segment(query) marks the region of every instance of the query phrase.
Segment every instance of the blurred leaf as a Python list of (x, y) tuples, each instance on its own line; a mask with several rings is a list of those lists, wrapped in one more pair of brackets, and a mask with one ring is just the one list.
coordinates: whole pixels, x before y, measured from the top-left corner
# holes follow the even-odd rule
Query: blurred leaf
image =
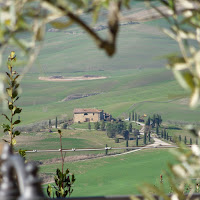
[(50, 22), (50, 23), (54, 28), (61, 29), (67, 28), (73, 24), (74, 22), (71, 20), (70, 20), (66, 22), (56, 21)]
[(18, 124), (22, 121), (19, 120), (16, 120), (13, 124), (13, 125)]
[(194, 77), (192, 73), (189, 71), (183, 71), (173, 70), (173, 72), (176, 78), (179, 83), (183, 88), (188, 90), (188, 89), (192, 91), (194, 91), (195, 87)]
[(200, 89), (197, 87), (196, 86), (191, 96), (190, 102), (190, 106), (193, 107), (197, 106), (197, 104), (199, 101), (199, 95)]
[(12, 97), (13, 99), (17, 97), (18, 93), (17, 89), (14, 89), (13, 94), (12, 92)]
[(14, 110), (14, 114), (17, 114), (21, 113), (22, 109), (20, 108), (15, 107), (17, 108)]
[(14, 134), (15, 135), (17, 136), (21, 134), (20, 133), (19, 131), (15, 131)]
[(14, 139), (12, 139), (12, 144), (13, 146), (16, 145), (16, 140)]
[(12, 88), (6, 88), (6, 93), (7, 91), (8, 96), (12, 97)]

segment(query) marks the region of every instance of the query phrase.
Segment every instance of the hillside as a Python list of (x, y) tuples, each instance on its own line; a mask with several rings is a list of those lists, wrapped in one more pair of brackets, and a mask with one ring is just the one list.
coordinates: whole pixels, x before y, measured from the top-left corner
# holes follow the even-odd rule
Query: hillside
[[(118, 40), (118, 53), (112, 58), (106, 57), (104, 53), (98, 50), (92, 41), (76, 27), (72, 27), (69, 31), (74, 31), (78, 34), (67, 34), (65, 30), (58, 32), (46, 32), (46, 38), (38, 58), (30, 72), (25, 75), (21, 85), (22, 91), (20, 105), (24, 108), (21, 117), (23, 125), (45, 119), (54, 118), (59, 115), (66, 114), (71, 118), (73, 109), (77, 107), (94, 107), (103, 109), (111, 114), (115, 117), (125, 116), (132, 109), (136, 109), (138, 113), (142, 113), (153, 114), (154, 112), (162, 114), (164, 120), (189, 121), (198, 121), (200, 110), (191, 111), (187, 106), (183, 106), (177, 99), (184, 99), (188, 96), (178, 85), (174, 79), (172, 73), (165, 68), (165, 55), (178, 50), (176, 43), (170, 39), (160, 31), (157, 25), (165, 26), (166, 24), (163, 19), (159, 19), (148, 22), (142, 22), (125, 25), (120, 27), (120, 32)], [(104, 76), (108, 79), (96, 80), (90, 80), (71, 82), (47, 82), (37, 79), (40, 77), (58, 76), (71, 77), (84, 76), (86, 75)], [(130, 15), (134, 12), (141, 12), (144, 8), (141, 3), (135, 3), (132, 10), (124, 11), (126, 15)], [(86, 95), (97, 94), (82, 98), (74, 99), (70, 101), (61, 101), (69, 96)], [(103, 35), (106, 34), (106, 29), (98, 32)], [(102, 14), (100, 18), (100, 24), (105, 19)], [(89, 17), (84, 16), (86, 21)], [(22, 69), (16, 68), (20, 71)]]

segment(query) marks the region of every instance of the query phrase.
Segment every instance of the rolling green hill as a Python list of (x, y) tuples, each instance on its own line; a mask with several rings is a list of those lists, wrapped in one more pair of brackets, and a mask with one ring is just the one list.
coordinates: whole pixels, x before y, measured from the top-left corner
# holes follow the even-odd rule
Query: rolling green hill
[[(192, 121), (199, 121), (198, 117), (200, 113), (200, 109), (192, 111), (186, 106), (180, 103), (177, 99), (186, 99), (187, 93), (180, 88), (174, 79), (172, 73), (164, 67), (166, 62), (162, 57), (165, 55), (178, 50), (177, 44), (162, 33), (157, 27), (157, 25), (167, 26), (163, 19), (159, 19), (151, 22), (142, 22), (138, 24), (132, 24), (120, 27), (120, 32), (118, 40), (118, 52), (113, 58), (109, 58), (101, 51), (97, 50), (95, 44), (90, 40), (86, 34), (81, 32), (76, 26), (67, 31), (63, 30), (60, 32), (49, 32), (47, 27), (46, 37), (41, 51), (38, 58), (30, 72), (26, 74), (21, 84), (22, 91), (21, 98), (19, 103), (23, 110), (21, 117), (23, 124), (27, 124), (45, 119), (50, 119), (63, 114), (67, 114), (71, 118), (73, 109), (79, 107), (85, 108), (92, 107), (103, 109), (107, 112), (111, 113), (114, 117), (121, 117), (127, 115), (128, 112), (134, 109), (141, 114), (145, 113), (149, 114), (158, 113), (162, 114), (163, 120)], [(46, 82), (37, 79), (41, 76), (54, 76), (52, 75), (72, 76), (93, 75), (106, 76), (107, 79), (87, 81), (65, 82)], [(63, 99), (70, 95), (79, 94), (89, 94), (91, 93), (98, 93), (98, 95), (92, 96), (85, 98), (62, 102)], [(140, 3), (134, 5), (134, 9), (125, 12), (129, 13), (143, 9)], [(106, 34), (106, 30), (99, 31), (102, 36)], [(22, 68), (18, 67), (17, 70), (21, 71)], [(7, 55), (4, 55), (5, 63)], [(0, 70), (5, 71), (5, 68)]]

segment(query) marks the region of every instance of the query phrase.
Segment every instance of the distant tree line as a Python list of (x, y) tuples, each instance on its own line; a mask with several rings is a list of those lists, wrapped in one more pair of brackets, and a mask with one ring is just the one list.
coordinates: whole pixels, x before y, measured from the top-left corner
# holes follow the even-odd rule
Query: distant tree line
[(133, 110), (132, 112), (129, 112), (129, 121), (138, 121), (140, 119), (140, 115)]
[(162, 119), (161, 115), (157, 114), (153, 114), (153, 116), (151, 117), (149, 116), (145, 124), (147, 126), (151, 126), (152, 128), (156, 127), (160, 127), (161, 124), (163, 120)]

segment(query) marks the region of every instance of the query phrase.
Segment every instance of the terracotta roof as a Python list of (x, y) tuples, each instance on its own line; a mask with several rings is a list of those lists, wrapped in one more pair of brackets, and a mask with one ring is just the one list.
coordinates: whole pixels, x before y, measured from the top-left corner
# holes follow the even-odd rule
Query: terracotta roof
[(103, 111), (104, 110), (96, 109), (88, 108), (84, 109), (80, 108), (75, 108), (74, 110), (74, 114), (77, 113), (75, 114), (80, 113), (99, 113)]

